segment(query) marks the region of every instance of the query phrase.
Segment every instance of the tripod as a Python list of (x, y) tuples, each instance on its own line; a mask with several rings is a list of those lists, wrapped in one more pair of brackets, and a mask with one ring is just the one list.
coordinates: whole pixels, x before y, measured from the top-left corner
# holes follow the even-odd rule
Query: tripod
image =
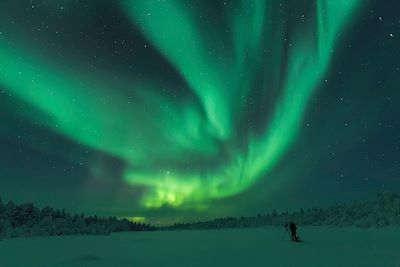
[(286, 223), (285, 228), (285, 229), (282, 236), (282, 240), (285, 240), (286, 233), (289, 237), (289, 242), (291, 239), (291, 235), (288, 230), (288, 226)]

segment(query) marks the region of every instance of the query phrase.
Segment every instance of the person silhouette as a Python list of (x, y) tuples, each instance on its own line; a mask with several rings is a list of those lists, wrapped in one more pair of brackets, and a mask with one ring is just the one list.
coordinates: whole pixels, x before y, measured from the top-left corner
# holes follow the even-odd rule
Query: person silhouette
[(289, 227), (289, 228), (291, 235), (292, 242), (298, 242), (299, 240), (296, 234), (297, 228), (297, 227), (294, 222), (290, 222)]

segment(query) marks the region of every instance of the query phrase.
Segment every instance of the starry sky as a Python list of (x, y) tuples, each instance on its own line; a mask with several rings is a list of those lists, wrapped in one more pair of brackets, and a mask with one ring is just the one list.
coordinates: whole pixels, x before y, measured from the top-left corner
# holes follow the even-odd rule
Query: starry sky
[(324, 206), (339, 202), (369, 199), (381, 191), (400, 191), (400, 14), (400, 3), (396, 0), (303, 0), (299, 1), (269, 0), (145, 0), (1, 0), (0, 6), (0, 197), (20, 202), (32, 202), (89, 214), (138, 218), (154, 223), (195, 220), (226, 216), (252, 215), (269, 212), (273, 209), (295, 210), (301, 207)]

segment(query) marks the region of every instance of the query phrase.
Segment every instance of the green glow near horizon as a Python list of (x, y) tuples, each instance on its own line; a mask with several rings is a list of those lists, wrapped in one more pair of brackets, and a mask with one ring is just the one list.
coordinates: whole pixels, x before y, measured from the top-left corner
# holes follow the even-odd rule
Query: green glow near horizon
[[(44, 126), (83, 144), (116, 156), (128, 162), (122, 178), (130, 184), (144, 186), (148, 189), (142, 199), (143, 207), (158, 208), (165, 204), (175, 207), (203, 209), (213, 199), (234, 195), (248, 188), (272, 169), (295, 139), (310, 97), (327, 69), (331, 58), (331, 50), (347, 21), (357, 8), (359, 0), (318, 0), (316, 4), (315, 19), (306, 25), (296, 24), (285, 41), (284, 17), (275, 18), (272, 24), (267, 23), (273, 7), (272, 1), (256, 0), (249, 6), (247, 1), (238, 1), (234, 8), (227, 7), (226, 19), (229, 26), (230, 43), (213, 39), (214, 29), (202, 28), (198, 16), (185, 5), (186, 1), (121, 0), (121, 7), (152, 45), (171, 63), (201, 104), (200, 108), (194, 98), (174, 101), (156, 91), (165, 85), (156, 82), (129, 78), (116, 84), (98, 77), (112, 77), (103, 73), (92, 74), (88, 71), (68, 71), (44, 58), (31, 55), (26, 45), (15, 46), (0, 37), (0, 84), (49, 117), (40, 121)], [(267, 64), (271, 70), (264, 75), (275, 88), (261, 88), (266, 91), (276, 89), (280, 95), (275, 99), (271, 114), (265, 114), (264, 130), (260, 133), (250, 129), (246, 149), (232, 145), (226, 148), (227, 159), (212, 167), (205, 167), (201, 170), (190, 170), (156, 165), (160, 162), (184, 160), (188, 154), (196, 154), (207, 160), (218, 156), (219, 144), (231, 144), (239, 130), (237, 124), (246, 112), (242, 99), (250, 94), (257, 71), (263, 70)], [(131, 94), (116, 93), (119, 88), (128, 89)], [(272, 48), (273, 55), (265, 55), (265, 48)], [(278, 34), (268, 36), (271, 31)]]
[[(154, 188), (144, 199), (144, 204), (150, 207), (158, 207), (165, 203), (175, 206), (181, 206), (184, 200), (192, 200), (197, 203), (204, 199), (224, 197), (237, 193), (252, 185), (260, 176), (272, 168), (295, 138), (309, 98), (328, 66), (332, 49), (337, 35), (356, 6), (359, 1), (317, 1), (317, 16), (316, 33), (310, 33), (311, 36), (293, 36), (293, 46), (289, 50), (287, 68), (281, 97), (277, 99), (274, 114), (263, 135), (253, 137), (249, 142), (249, 150), (233, 157), (230, 163), (206, 175), (198, 176), (179, 174), (177, 178), (158, 174), (159, 179), (151, 179), (151, 175), (133, 173), (126, 175), (131, 183), (142, 183)], [(194, 18), (188, 18), (188, 14), (183, 11), (178, 1), (163, 2), (126, 0), (125, 3), (129, 14), (134, 21), (140, 21), (142, 30), (152, 43), (171, 61), (201, 100), (206, 111), (209, 121), (219, 132), (221, 138), (231, 135), (232, 118), (225, 112), (231, 109), (237, 109), (239, 105), (236, 101), (240, 100), (240, 96), (250, 89), (240, 87), (247, 82), (240, 83), (237, 79), (251, 79), (251, 73), (245, 72), (254, 70), (243, 64), (246, 56), (258, 62), (257, 55), (261, 54), (261, 42), (267, 5), (267, 1), (257, 1), (245, 12), (246, 16), (237, 17), (232, 24), (236, 56), (225, 60), (226, 68), (221, 68), (216, 56), (210, 60), (205, 48), (211, 41), (207, 39), (207, 32), (199, 33), (191, 23)], [(170, 8), (174, 12), (164, 12), (166, 5)], [(245, 52), (245, 47), (252, 48)], [(235, 100), (227, 96), (235, 96)], [(202, 75), (206, 70), (208, 75)], [(168, 31), (171, 27), (175, 31)], [(246, 8), (245, 2), (241, 4)]]

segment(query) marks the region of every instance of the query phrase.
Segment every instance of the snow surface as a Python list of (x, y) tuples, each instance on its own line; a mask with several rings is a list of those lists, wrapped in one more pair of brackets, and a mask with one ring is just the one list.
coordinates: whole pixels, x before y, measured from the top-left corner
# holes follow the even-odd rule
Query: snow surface
[(301, 243), (290, 243), (283, 228), (270, 228), (215, 230), (168, 231), (158, 232), (129, 232), (113, 234), (109, 236), (70, 236), (5, 239), (0, 241), (0, 267), (30, 267), (83, 266), (87, 267), (96, 266), (116, 267), (123, 266), (186, 266), (297, 266), (317, 267), (343, 266), (400, 267), (400, 228), (372, 229), (336, 228), (308, 227), (299, 229), (298, 234), (305, 241)]

